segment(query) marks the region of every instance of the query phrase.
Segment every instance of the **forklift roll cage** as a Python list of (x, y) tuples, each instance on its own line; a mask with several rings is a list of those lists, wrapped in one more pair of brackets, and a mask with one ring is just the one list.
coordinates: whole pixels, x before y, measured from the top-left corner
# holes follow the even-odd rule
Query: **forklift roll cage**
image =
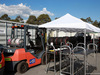
[[(44, 42), (42, 34), (41, 29), (40, 29), (36, 26), (23, 25), (20, 26), (22, 27), (18, 26), (14, 26), (13, 24), (12, 28), (11, 37), (12, 40), (15, 36), (15, 29), (24, 29), (24, 46), (25, 52), (27, 50), (26, 43), (26, 35), (27, 37), (26, 32), (28, 32), (29, 29), (36, 29), (39, 33), (39, 37), (41, 38), (42, 48), (43, 46), (43, 51), (45, 51), (44, 44)], [(22, 35), (21, 36), (22, 38)]]

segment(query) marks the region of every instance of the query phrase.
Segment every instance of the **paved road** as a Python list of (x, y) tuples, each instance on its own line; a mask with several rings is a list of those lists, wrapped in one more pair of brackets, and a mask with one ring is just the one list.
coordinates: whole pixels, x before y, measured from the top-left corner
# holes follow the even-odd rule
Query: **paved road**
[(22, 74), (19, 74), (17, 71), (16, 73), (12, 72), (6, 72), (6, 74), (4, 75), (54, 75), (54, 73), (52, 72), (48, 72), (48, 74), (45, 73), (45, 67), (47, 66), (43, 65), (39, 65), (34, 67), (33, 67), (29, 69), (26, 73)]
[[(39, 65), (34, 67), (33, 67), (29, 69), (26, 73), (22, 74), (17, 73), (19, 72), (14, 73), (10, 72), (8, 74), (8, 71), (5, 75), (54, 75), (54, 72), (49, 71), (48, 74), (45, 73), (46, 66), (44, 65)], [(97, 56), (98, 61), (97, 66), (98, 71), (97, 69), (97, 72), (96, 70), (92, 71), (95, 72), (100, 73), (100, 63), (99, 65), (100, 61), (100, 53), (98, 53)], [(88, 60), (90, 63), (94, 63), (95, 60), (93, 59), (94, 58), (89, 56)], [(59, 72), (57, 72), (57, 75), (59, 75)], [(93, 53), (92, 56), (94, 55)], [(95, 73), (94, 75), (96, 75)], [(100, 75), (99, 73), (98, 75)]]

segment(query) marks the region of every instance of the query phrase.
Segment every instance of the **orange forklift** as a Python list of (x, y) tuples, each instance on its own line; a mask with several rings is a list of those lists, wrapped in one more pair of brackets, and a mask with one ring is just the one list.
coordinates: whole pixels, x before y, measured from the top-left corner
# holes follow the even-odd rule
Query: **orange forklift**
[[(23, 73), (27, 71), (28, 69), (29, 68), (35, 66), (39, 64), (44, 64), (45, 62), (45, 47), (44, 40), (45, 34), (43, 30), (38, 28), (39, 27), (34, 26), (24, 25), (18, 26), (14, 26), (13, 24), (11, 32), (11, 37), (12, 38), (8, 39), (8, 43), (7, 46), (4, 51), (5, 59), (5, 70), (10, 71), (16, 71), (20, 73)], [(14, 35), (16, 34), (16, 29), (17, 31), (18, 32), (19, 32), (20, 29), (22, 31), (21, 36), (20, 38), (19, 35)], [(31, 35), (34, 35), (35, 37), (35, 39), (32, 39)], [(33, 33), (29, 31), (31, 30), (35, 31)], [(20, 33), (17, 33), (18, 34)]]

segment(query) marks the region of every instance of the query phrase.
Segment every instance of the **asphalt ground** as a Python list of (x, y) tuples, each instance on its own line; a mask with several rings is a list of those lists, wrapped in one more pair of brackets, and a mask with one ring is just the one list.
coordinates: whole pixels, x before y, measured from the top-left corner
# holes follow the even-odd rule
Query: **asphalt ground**
[[(5, 75), (54, 75), (54, 72), (52, 71), (48, 71), (48, 73), (46, 73), (45, 69), (46, 71), (46, 65), (38, 65), (30, 68), (29, 69), (29, 70), (23, 74), (21, 74), (17, 72), (5, 72)], [(90, 73), (94, 73), (96, 74), (89, 74), (92, 75), (100, 75), (100, 53), (97, 53), (97, 63), (95, 64), (96, 59), (95, 61), (94, 57), (96, 57), (93, 53), (89, 55), (88, 58), (88, 60), (89, 64), (88, 62), (89, 66), (91, 64), (95, 65), (93, 66), (97, 65), (97, 71), (96, 69), (92, 70), (92, 72)], [(59, 71), (58, 70), (57, 75), (59, 75)], [(91, 68), (93, 67), (89, 68), (89, 70), (94, 68)], [(82, 74), (83, 73), (79, 74), (82, 75)], [(82, 70), (81, 72), (83, 72)], [(79, 58), (80, 60), (80, 57)], [(51, 63), (51, 65), (52, 65), (52, 64)], [(77, 75), (77, 74), (76, 73), (76, 75)]]

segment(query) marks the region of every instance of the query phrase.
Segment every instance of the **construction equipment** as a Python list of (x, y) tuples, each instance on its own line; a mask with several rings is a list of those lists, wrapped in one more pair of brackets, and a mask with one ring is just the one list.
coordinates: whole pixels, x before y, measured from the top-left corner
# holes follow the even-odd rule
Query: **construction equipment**
[[(6, 64), (5, 62), (6, 69), (10, 71), (15, 71), (16, 69), (19, 73), (23, 73), (26, 72), (28, 68), (35, 66), (42, 63), (43, 65), (45, 62), (45, 52), (44, 43), (44, 39), (43, 39), (45, 35), (44, 34), (42, 30), (35, 26), (24, 25), (18, 26), (14, 26), (13, 24), (11, 33), (11, 37), (12, 38), (8, 39), (7, 47), (4, 52), (5, 54), (5, 58)], [(19, 32), (19, 30), (21, 31), (21, 35), (19, 39), (19, 35), (14, 35), (16, 34), (20, 34), (18, 33), (14, 33), (16, 32), (17, 29), (17, 32)], [(32, 39), (31, 34), (35, 36), (35, 39)], [(31, 30), (35, 31), (32, 33), (29, 31)], [(39, 44), (37, 44), (37, 39), (39, 42)]]

